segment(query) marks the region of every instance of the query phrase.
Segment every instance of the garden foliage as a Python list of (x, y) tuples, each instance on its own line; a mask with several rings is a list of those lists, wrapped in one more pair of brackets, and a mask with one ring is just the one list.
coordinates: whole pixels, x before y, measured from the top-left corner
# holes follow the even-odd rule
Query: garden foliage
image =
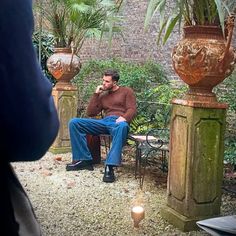
[(78, 88), (79, 99), (78, 116), (85, 116), (85, 111), (88, 101), (88, 100), (94, 91), (97, 85), (101, 84), (103, 74), (106, 69), (115, 69), (119, 71), (120, 75), (120, 79), (119, 84), (122, 86), (129, 86), (134, 90), (137, 98), (138, 108), (138, 113), (131, 125), (131, 133), (144, 133), (151, 128), (164, 126), (168, 123), (167, 121), (170, 114), (170, 102), (173, 97), (180, 96), (186, 90), (186, 86), (177, 87), (172, 84), (159, 64), (149, 61), (143, 64), (132, 63), (116, 59), (111, 60), (92, 60), (84, 64), (80, 72), (73, 81)]
[(227, 78), (219, 85), (215, 88), (215, 92), (217, 95), (219, 101), (222, 102), (227, 103), (229, 107), (228, 106), (226, 122), (225, 145), (225, 150), (224, 157), (225, 161), (229, 163), (234, 164), (236, 169), (236, 105), (235, 101), (236, 97), (236, 73), (235, 71), (232, 75)]
[[(42, 69), (47, 78), (49, 79), (51, 83), (55, 84), (56, 82), (56, 81), (53, 77), (48, 71), (46, 64), (47, 60), (54, 52), (53, 41), (54, 43), (54, 36), (51, 34), (47, 32), (43, 31), (40, 34), (40, 31), (35, 31), (32, 38), (34, 46), (36, 50), (41, 66)], [(41, 49), (40, 58), (39, 55), (39, 47), (40, 43), (39, 42), (41, 39)]]

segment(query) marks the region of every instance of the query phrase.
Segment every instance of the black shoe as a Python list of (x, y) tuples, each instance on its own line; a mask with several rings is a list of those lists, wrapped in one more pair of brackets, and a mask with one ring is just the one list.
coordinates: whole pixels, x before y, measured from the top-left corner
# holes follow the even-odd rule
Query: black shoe
[(90, 171), (94, 170), (92, 163), (92, 161), (88, 160), (90, 161), (84, 160), (80, 160), (82, 161), (78, 161), (74, 163), (68, 164), (66, 166), (66, 171), (70, 171), (83, 170), (92, 170)]
[(111, 183), (115, 181), (115, 177), (113, 168), (112, 166), (108, 166), (108, 164), (105, 168), (105, 172), (103, 178), (103, 182)]

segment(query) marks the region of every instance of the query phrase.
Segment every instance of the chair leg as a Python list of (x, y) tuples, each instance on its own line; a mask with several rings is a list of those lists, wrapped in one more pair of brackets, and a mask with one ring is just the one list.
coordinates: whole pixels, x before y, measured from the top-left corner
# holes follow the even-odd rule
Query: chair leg
[(148, 159), (149, 155), (151, 152), (150, 150), (143, 159), (143, 171), (141, 171), (141, 166), (140, 169), (140, 175), (141, 173), (140, 178), (140, 189), (142, 190), (143, 188), (144, 180), (146, 172), (146, 167), (148, 163)]
[(135, 154), (136, 152), (135, 163), (135, 178), (136, 178), (140, 177), (141, 173), (140, 174), (141, 170), (141, 162), (140, 164), (141, 160), (141, 151), (138, 146), (140, 145), (137, 143), (136, 144), (136, 149)]
[(162, 150), (161, 153), (161, 164), (162, 162), (161, 167), (161, 169), (164, 173), (166, 171), (167, 167), (167, 150)]
[(135, 154), (136, 152), (135, 163), (135, 177), (136, 179), (139, 178), (139, 181), (140, 189), (144, 188), (143, 187), (144, 179), (147, 161), (147, 155), (144, 160), (144, 166), (142, 163), (142, 152), (140, 148), (139, 147), (140, 143), (139, 142), (135, 142), (136, 144), (136, 149)]
[[(105, 147), (105, 152), (107, 157), (108, 151), (109, 153), (110, 147), (111, 137), (110, 136), (106, 136), (103, 135), (99, 136), (103, 139)], [(107, 140), (108, 137), (108, 142)]]

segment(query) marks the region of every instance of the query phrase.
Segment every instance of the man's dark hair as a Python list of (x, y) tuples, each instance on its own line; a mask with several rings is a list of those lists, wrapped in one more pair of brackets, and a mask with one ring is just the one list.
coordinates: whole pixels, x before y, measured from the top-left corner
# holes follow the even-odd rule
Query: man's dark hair
[(105, 71), (104, 75), (107, 76), (111, 76), (113, 81), (117, 81), (118, 82), (120, 77), (118, 72), (115, 70), (108, 70), (106, 71)]

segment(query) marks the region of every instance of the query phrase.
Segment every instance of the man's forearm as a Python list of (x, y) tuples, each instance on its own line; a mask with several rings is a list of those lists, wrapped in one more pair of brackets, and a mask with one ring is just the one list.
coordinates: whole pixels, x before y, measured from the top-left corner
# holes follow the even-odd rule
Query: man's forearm
[(89, 104), (87, 108), (87, 115), (90, 117), (95, 116), (101, 112), (102, 108), (101, 110), (101, 106), (99, 98), (99, 94), (95, 93), (94, 93), (89, 102)]
[(126, 121), (130, 123), (135, 116), (136, 114), (136, 109), (134, 108), (131, 108), (127, 109), (127, 110), (123, 116), (126, 120)]

